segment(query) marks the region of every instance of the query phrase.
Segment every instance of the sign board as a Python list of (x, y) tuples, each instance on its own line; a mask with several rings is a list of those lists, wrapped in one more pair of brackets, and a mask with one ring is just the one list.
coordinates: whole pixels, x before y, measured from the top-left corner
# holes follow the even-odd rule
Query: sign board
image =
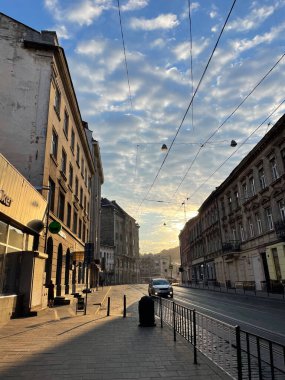
[(84, 260), (87, 265), (90, 264), (94, 257), (94, 243), (85, 243)]
[(61, 225), (60, 223), (56, 221), (53, 221), (49, 224), (48, 228), (50, 232), (50, 233), (55, 234), (59, 233), (59, 232), (61, 229)]
[(171, 263), (169, 266), (169, 269), (173, 270), (171, 269), (173, 269), (173, 265)]

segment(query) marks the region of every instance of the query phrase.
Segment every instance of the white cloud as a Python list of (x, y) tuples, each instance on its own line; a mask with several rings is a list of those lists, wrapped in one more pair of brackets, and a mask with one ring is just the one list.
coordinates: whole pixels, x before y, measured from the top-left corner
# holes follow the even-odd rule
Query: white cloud
[(59, 39), (69, 39), (71, 38), (71, 34), (68, 31), (65, 25), (59, 25), (54, 27), (54, 30), (56, 30), (57, 35)]
[(285, 23), (284, 23), (282, 24), (281, 24), (276, 27), (272, 27), (270, 31), (265, 33), (262, 35), (257, 35), (251, 39), (237, 39), (232, 41), (231, 44), (235, 51), (236, 50), (242, 52), (253, 48), (260, 44), (269, 43), (276, 39), (276, 38), (280, 36), (280, 34), (284, 32), (285, 28)]
[(210, 17), (211, 19), (212, 17), (212, 19), (217, 17), (218, 13), (215, 11), (213, 10), (209, 13)]
[(164, 39), (160, 38), (159, 38), (157, 39), (156, 39), (150, 44), (151, 48), (162, 48), (166, 45), (166, 41)]
[(129, 0), (127, 3), (121, 6), (121, 10), (124, 11), (131, 11), (139, 9), (141, 9), (147, 6), (149, 2), (148, 0)]
[(132, 18), (130, 22), (130, 26), (132, 29), (139, 30), (143, 30), (150, 31), (160, 29), (171, 29), (177, 27), (179, 24), (179, 22), (176, 15), (172, 14), (162, 14), (153, 19), (137, 18)]
[[(187, 60), (190, 56), (190, 46), (189, 42), (184, 42), (179, 44), (172, 50), (175, 55), (177, 60)], [(199, 41), (193, 41), (192, 44), (192, 51), (193, 57), (197, 58), (204, 50), (209, 44), (209, 40), (207, 39), (202, 39)]]
[(260, 24), (264, 23), (268, 17), (272, 15), (276, 9), (278, 2), (277, 4), (268, 6), (254, 8), (252, 11), (247, 17), (243, 18), (238, 18), (235, 20), (229, 23), (227, 28), (233, 30), (237, 32), (242, 32), (258, 28)]
[(104, 51), (106, 47), (106, 42), (105, 42), (102, 40), (89, 40), (91, 41), (87, 41), (79, 43), (75, 49), (76, 53), (84, 55), (92, 56), (94, 56), (92, 57), (101, 55)]

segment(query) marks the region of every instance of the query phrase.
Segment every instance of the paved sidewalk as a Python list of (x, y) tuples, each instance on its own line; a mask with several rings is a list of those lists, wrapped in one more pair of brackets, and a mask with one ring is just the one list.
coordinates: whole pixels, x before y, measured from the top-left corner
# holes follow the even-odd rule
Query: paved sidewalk
[[(159, 323), (154, 327), (138, 327), (138, 301), (143, 293), (128, 286), (106, 287), (88, 295), (88, 302), (87, 315), (75, 314), (75, 304), (68, 306), (63, 306), (43, 311), (36, 317), (11, 320), (6, 324), (0, 326), (0, 379), (42, 379), (88, 379), (101, 380), (110, 379), (114, 380), (137, 379), (146, 380), (161, 379), (184, 380), (193, 379), (197, 380), (206, 379), (217, 380), (230, 378), (203, 356), (198, 354), (198, 365), (193, 365), (193, 349), (185, 340), (177, 336), (178, 341), (174, 342), (172, 332), (166, 327), (161, 329)], [(123, 297), (125, 293), (127, 301), (127, 316), (123, 319)], [(107, 296), (111, 299), (111, 315), (107, 317), (106, 313)]]

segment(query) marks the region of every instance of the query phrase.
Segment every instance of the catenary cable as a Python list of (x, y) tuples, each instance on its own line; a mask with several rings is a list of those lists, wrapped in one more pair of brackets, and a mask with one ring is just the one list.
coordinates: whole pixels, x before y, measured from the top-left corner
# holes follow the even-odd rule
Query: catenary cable
[(200, 147), (197, 152), (195, 156), (191, 162), (186, 172), (172, 196), (173, 197), (176, 195), (179, 189), (189, 173), (200, 153), (205, 144), (209, 143), (209, 141), (225, 124), (238, 110), (252, 94), (259, 86), (270, 74), (278, 65), (283, 59), (285, 57), (285, 53), (282, 54), (282, 55), (275, 63), (259, 81), (253, 88), (235, 108), (225, 119), (215, 130), (205, 141)]
[(138, 212), (142, 204), (145, 200), (149, 194), (153, 187), (168, 157), (174, 143), (176, 139), (185, 120), (190, 108), (197, 93), (201, 85), (209, 66), (221, 38), (229, 19), (232, 12), (235, 4), (237, 0), (234, 0), (231, 7), (220, 33), (205, 68), (204, 69), (201, 77), (196, 88), (184, 114), (181, 122), (169, 147), (167, 152), (153, 181), (144, 197), (140, 203), (137, 212)]

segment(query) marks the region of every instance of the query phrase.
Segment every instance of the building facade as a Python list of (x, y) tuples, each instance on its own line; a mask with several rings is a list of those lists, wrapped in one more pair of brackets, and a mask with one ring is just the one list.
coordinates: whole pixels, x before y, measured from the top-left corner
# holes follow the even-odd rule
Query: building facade
[(34, 309), (46, 302), (46, 290), (43, 285), (45, 274), (45, 261), (48, 256), (44, 253), (39, 251), (39, 244), (40, 236), (44, 230), (47, 207), (47, 202), (15, 168), (0, 153), (0, 322), (7, 321), (12, 315), (27, 315)]
[(229, 287), (234, 287), (241, 282), (251, 282), (255, 284), (257, 290), (267, 289), (274, 290), (282, 289), (285, 281), (285, 139), (285, 114), (240, 163), (223, 183), (208, 197), (199, 210), (199, 214), (186, 225), (180, 236), (180, 248), (183, 270), (191, 271), (192, 278), (183, 276), (183, 282), (190, 281), (219, 283)]
[(51, 233), (49, 228), (39, 242), (39, 251), (48, 255), (45, 268), (45, 285), (51, 280), (55, 283), (57, 296), (78, 292), (86, 286), (86, 266), (84, 262), (85, 242), (95, 242), (99, 235), (90, 229), (96, 222), (96, 212), (91, 212), (92, 194), (92, 179), (101, 162), (95, 164), (94, 155), (90, 146), (90, 132), (87, 125), (82, 119), (64, 51), (58, 44), (56, 33), (46, 31), (38, 32), (0, 13), (0, 48), (2, 53), (0, 59), (0, 78), (1, 82), (0, 99), (2, 105), (1, 116), (1, 131), (0, 150), (26, 179), (48, 200), (47, 226), (52, 222), (58, 222), (62, 229), (57, 233)]
[(114, 284), (139, 283), (139, 227), (135, 220), (130, 216), (114, 201), (110, 201), (106, 198), (102, 198), (101, 203), (101, 246), (109, 246), (114, 247)]
[(141, 279), (142, 283), (149, 283), (152, 278), (165, 278), (171, 281), (180, 281), (181, 274), (179, 273), (180, 264), (174, 263), (170, 255), (156, 254), (145, 254), (140, 256), (140, 269)]

